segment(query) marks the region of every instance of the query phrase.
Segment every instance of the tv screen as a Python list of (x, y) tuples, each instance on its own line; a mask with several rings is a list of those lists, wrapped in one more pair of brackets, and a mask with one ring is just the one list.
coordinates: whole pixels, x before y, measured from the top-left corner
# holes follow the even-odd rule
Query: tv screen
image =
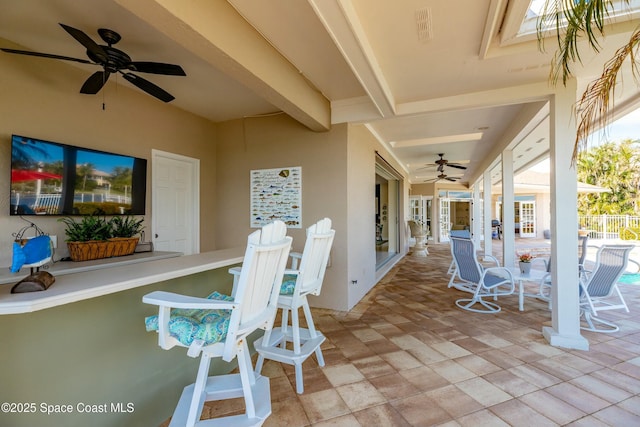
[(129, 156), (99, 151), (17, 135), (13, 135), (11, 150), (10, 215), (145, 215), (146, 174), (146, 160)]

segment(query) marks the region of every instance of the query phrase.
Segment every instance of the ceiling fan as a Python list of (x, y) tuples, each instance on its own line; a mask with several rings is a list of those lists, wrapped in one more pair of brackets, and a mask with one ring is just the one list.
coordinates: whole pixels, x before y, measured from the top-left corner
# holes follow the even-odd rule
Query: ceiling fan
[(455, 182), (461, 178), (459, 177), (451, 177), (443, 173), (438, 174), (435, 179), (426, 180), (423, 182), (436, 182), (441, 180), (445, 180), (453, 182)]
[(97, 94), (105, 84), (111, 74), (116, 73), (122, 74), (125, 80), (147, 93), (165, 102), (171, 102), (175, 97), (151, 82), (128, 71), (166, 75), (181, 76), (186, 76), (184, 70), (178, 65), (154, 62), (132, 61), (128, 54), (112, 46), (121, 40), (121, 36), (115, 31), (103, 28), (96, 30), (106, 45), (99, 45), (81, 30), (60, 23), (61, 27), (86, 48), (86, 53), (89, 60), (44, 53), (4, 48), (0, 48), (3, 52), (71, 61), (101, 66), (102, 70), (94, 73), (86, 80), (79, 93), (88, 94)]
[(468, 168), (458, 163), (449, 162), (448, 160), (444, 159), (444, 154), (442, 153), (437, 154), (440, 158), (436, 160), (433, 164), (428, 164), (424, 167), (418, 169), (418, 170), (427, 168), (432, 167), (437, 165), (437, 169), (439, 172), (443, 172), (445, 166), (465, 170)]

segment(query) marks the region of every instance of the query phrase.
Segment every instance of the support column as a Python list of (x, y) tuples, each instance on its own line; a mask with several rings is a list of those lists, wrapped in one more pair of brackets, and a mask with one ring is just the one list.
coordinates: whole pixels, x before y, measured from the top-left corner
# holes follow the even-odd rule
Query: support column
[(493, 219), (492, 212), (492, 194), (491, 175), (490, 170), (485, 170), (483, 174), (483, 195), (484, 225), (484, 233), (485, 237), (484, 244), (484, 254), (491, 256), (492, 254), (492, 233), (491, 220)]
[[(472, 203), (472, 229), (471, 227), (473, 241), (478, 249), (481, 243), (481, 237), (483, 234), (483, 230), (482, 211), (481, 207), (482, 203), (480, 196), (480, 182), (478, 179), (473, 186)], [(488, 235), (484, 234), (484, 240), (487, 241), (487, 236)], [(486, 223), (486, 217), (485, 220)]]
[(508, 149), (503, 151), (502, 156), (502, 209), (503, 221), (502, 228), (503, 234), (502, 238), (503, 252), (503, 265), (509, 267), (515, 266), (515, 225), (514, 202), (514, 183), (513, 154), (512, 150)]
[(572, 114), (572, 109), (576, 99), (576, 81), (572, 78), (565, 87), (560, 87), (550, 101), (550, 129), (551, 209), (551, 267), (552, 283), (551, 291), (552, 305), (552, 327), (543, 327), (543, 336), (554, 346), (584, 350), (588, 350), (589, 342), (580, 333), (580, 322), (578, 272), (578, 225), (577, 202), (577, 175), (575, 167), (570, 166), (576, 132), (575, 119)]

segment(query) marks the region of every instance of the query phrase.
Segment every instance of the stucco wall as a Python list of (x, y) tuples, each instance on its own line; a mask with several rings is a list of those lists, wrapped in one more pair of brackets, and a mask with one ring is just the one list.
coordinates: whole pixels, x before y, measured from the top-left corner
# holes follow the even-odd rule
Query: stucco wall
[[(0, 244), (0, 266), (10, 265), (12, 233), (27, 224), (18, 217), (9, 217), (9, 188), (11, 135), (16, 134), (148, 159), (147, 183), (146, 222), (150, 229), (151, 219), (151, 148), (201, 159), (201, 251), (214, 250), (213, 224), (216, 210), (215, 183), (215, 125), (211, 122), (187, 113), (130, 88), (123, 80), (116, 81), (115, 76), (98, 95), (84, 95), (79, 93), (82, 83), (90, 75), (89, 71), (54, 61), (25, 57), (18, 61), (14, 56), (0, 55), (0, 153)], [(67, 255), (64, 239), (64, 228), (57, 217), (29, 217), (47, 233), (59, 235), (59, 248), (56, 253), (56, 259)]]
[[(294, 250), (302, 250), (305, 240), (304, 229), (322, 217), (331, 217), (336, 234), (331, 257), (331, 264), (327, 271), (321, 295), (310, 299), (311, 306), (347, 311), (354, 306), (376, 283), (374, 215), (375, 179), (375, 153), (385, 151), (364, 126), (337, 124), (328, 132), (312, 132), (284, 114), (269, 117), (249, 118), (218, 124), (217, 179), (217, 191), (219, 208), (216, 235), (216, 247), (236, 246), (244, 243), (244, 238), (250, 231), (250, 170), (298, 166), (302, 167), (302, 205), (303, 229), (289, 229), (289, 233), (294, 239)], [(408, 187), (401, 187), (401, 208), (400, 217), (404, 218)], [(407, 246), (403, 240), (400, 247)]]
[[(346, 309), (347, 293), (346, 287), (347, 255), (347, 154), (347, 125), (334, 126), (330, 132), (313, 132), (287, 116), (282, 114), (272, 116), (229, 121), (218, 125), (217, 179), (218, 217), (216, 232), (216, 246), (221, 247), (244, 245), (247, 236), (252, 230), (250, 226), (250, 170), (300, 166), (302, 171), (302, 229), (289, 228), (288, 234), (293, 237), (293, 250), (302, 251), (305, 240), (305, 229), (323, 217), (331, 217), (336, 234), (331, 254), (331, 264), (327, 270), (321, 295), (310, 299), (312, 306)], [(373, 195), (373, 183), (368, 191)]]

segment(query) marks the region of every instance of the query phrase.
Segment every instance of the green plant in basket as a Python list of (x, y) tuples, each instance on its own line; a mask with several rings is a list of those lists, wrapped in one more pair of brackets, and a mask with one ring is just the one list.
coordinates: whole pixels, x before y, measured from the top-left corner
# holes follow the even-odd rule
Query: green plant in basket
[(95, 216), (84, 216), (78, 223), (73, 218), (67, 217), (58, 219), (66, 225), (65, 233), (67, 242), (76, 242), (99, 241), (106, 240), (111, 237), (112, 231), (111, 223), (103, 217)]
[(110, 222), (111, 226), (111, 237), (126, 237), (128, 238), (136, 236), (141, 232), (144, 227), (142, 224), (145, 218), (137, 219), (131, 216), (117, 216), (112, 218)]

